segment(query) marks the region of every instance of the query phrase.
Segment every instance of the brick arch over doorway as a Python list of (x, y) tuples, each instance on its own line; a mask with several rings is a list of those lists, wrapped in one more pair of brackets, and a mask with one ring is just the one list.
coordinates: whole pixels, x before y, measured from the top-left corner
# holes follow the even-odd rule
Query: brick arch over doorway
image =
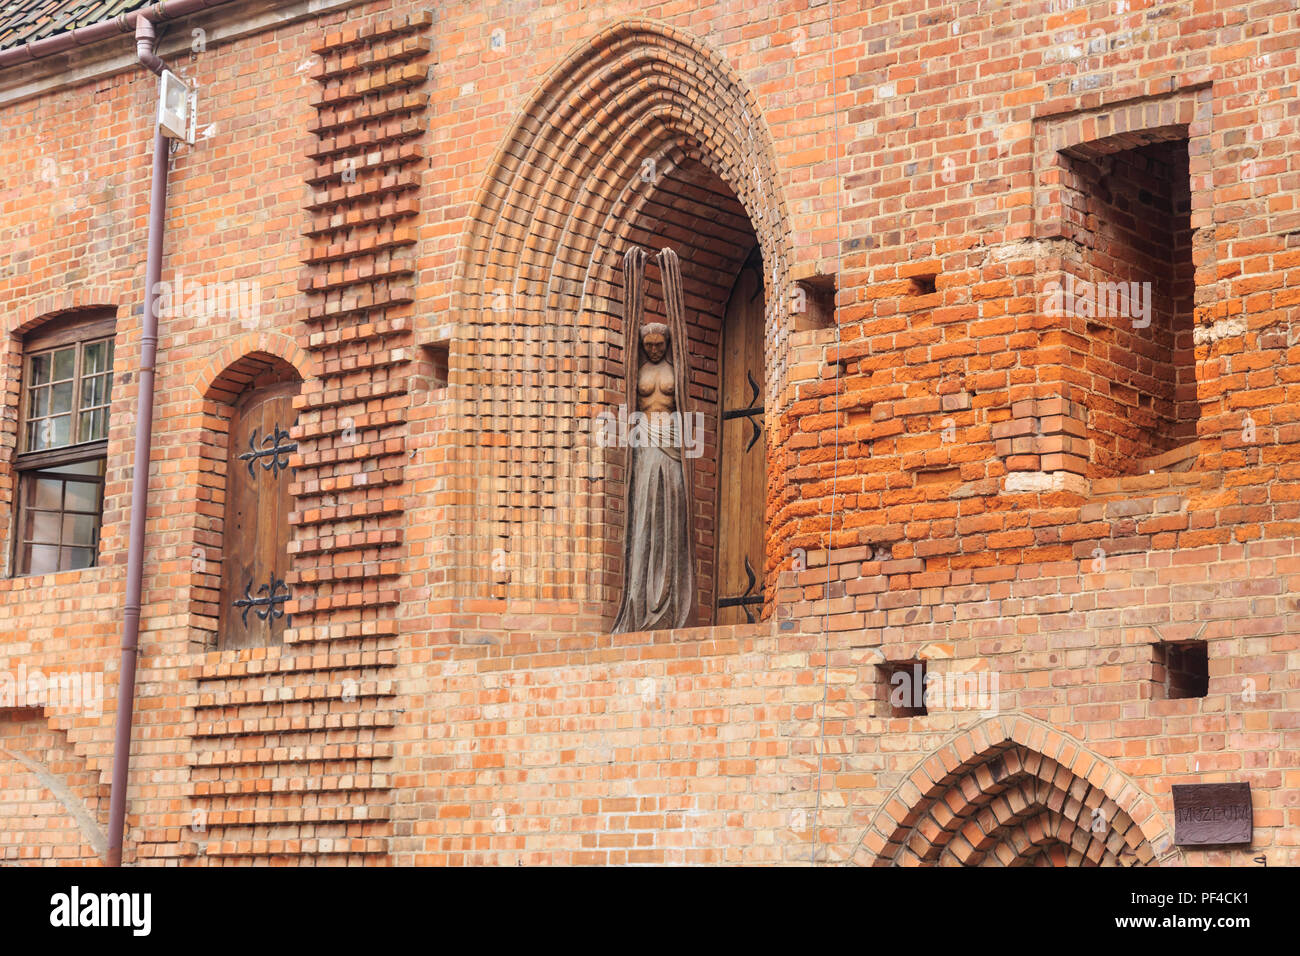
[[(231, 425), (241, 398), (275, 383), (301, 384), (304, 371), (310, 370), (305, 355), (291, 341), (254, 336), (225, 348), (201, 374), (195, 387), (201, 395), (196, 467), (193, 484), (197, 501), (188, 561), (189, 585), (185, 591), (190, 597), (189, 608), (193, 639), (204, 649), (219, 646), (218, 624), (221, 614), (222, 572), (227, 556), (224, 504), (228, 497), (229, 461), (231, 450)], [(237, 351), (246, 345), (250, 351)]]
[[(699, 319), (726, 308), (710, 292), (725, 296), (755, 246), (761, 255), (768, 307), (763, 317), (768, 395), (777, 394), (784, 311), (774, 307), (787, 280), (789, 233), (771, 142), (753, 97), (731, 68), (701, 41), (661, 24), (638, 20), (614, 25), (575, 51), (550, 73), (527, 104), (492, 164), (460, 253), (453, 306), (457, 340), (450, 341), (450, 395), (473, 430), (452, 438), (465, 485), (448, 489), (459, 552), (451, 575), (473, 594), (528, 601), (534, 627), (541, 616), (560, 612), (578, 629), (603, 629), (613, 615), (621, 571), (621, 504), (621, 458), (592, 447), (591, 425), (596, 415), (618, 403), (625, 350), (620, 317), (622, 255), (629, 243), (672, 245), (682, 258), (689, 316)], [(692, 357), (692, 390), (708, 413), (717, 397), (706, 358)], [(781, 494), (780, 476), (770, 474), (768, 515)], [(718, 348), (703, 319), (696, 323), (700, 344)]]
[(852, 860), (859, 865), (890, 866), (1152, 865), (1176, 863), (1180, 859), (1169, 830), (1153, 802), (1112, 764), (1070, 737), (1028, 717), (993, 717), (956, 736), (922, 761), (883, 802), (858, 844)]

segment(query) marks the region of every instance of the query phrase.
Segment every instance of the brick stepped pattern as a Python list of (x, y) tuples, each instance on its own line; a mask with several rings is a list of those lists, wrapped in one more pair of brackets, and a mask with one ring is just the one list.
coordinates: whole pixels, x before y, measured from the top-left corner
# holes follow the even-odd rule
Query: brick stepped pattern
[(5, 711), (6, 719), (0, 722), (0, 779), (5, 780), (4, 797), (6, 804), (24, 806), (23, 814), (10, 816), (0, 827), (0, 866), (39, 863), (62, 866), (97, 865), (97, 851), (103, 847), (103, 833), (95, 823), (107, 813), (110, 791), (108, 783), (65, 733), (48, 720), (42, 708), (18, 708)]
[(283, 654), (259, 660), (224, 661), (216, 653), (184, 675), (198, 684), (192, 750), (185, 756), (190, 767), (193, 816), (189, 823), (187, 855), (203, 855), (209, 864), (246, 864), (260, 860), (279, 863), (382, 863), (387, 856), (389, 775), (376, 769), (376, 762), (391, 758), (391, 743), (375, 739), (394, 723), (392, 679), (376, 677), (393, 667), (395, 651), (372, 649), (298, 654), (287, 646)]
[(389, 824), (391, 742), (380, 739), (393, 728), (397, 585), (404, 534), (404, 479), (414, 253), (427, 100), (430, 16), (426, 14), (328, 33), (315, 49), (314, 145), (300, 290), (307, 298), (308, 344), (320, 374), (296, 398), (293, 540), (290, 546), (291, 623), (284, 646), (230, 660), (228, 655), (212, 654), (188, 670), (197, 687), (190, 788), (198, 826), (190, 848), (213, 863), (296, 862), (372, 864), (387, 860)]
[(312, 73), (322, 89), (312, 103), (317, 111), (310, 209), (312, 216), (300, 288), (308, 298), (309, 343), (322, 373), (295, 402), (300, 414), (294, 436), (299, 443), (295, 490), (299, 505), (293, 519), (300, 529), (293, 544), (296, 641), (363, 640), (391, 635), (402, 534), (404, 462), (415, 240), (427, 94), (430, 15), (420, 14), (379, 24), (365, 33), (353, 28), (330, 33), (314, 52), (322, 59)]

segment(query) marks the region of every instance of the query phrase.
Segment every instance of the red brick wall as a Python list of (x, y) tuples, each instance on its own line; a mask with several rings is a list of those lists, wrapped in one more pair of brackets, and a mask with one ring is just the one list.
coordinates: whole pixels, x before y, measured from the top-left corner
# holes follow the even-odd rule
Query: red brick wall
[[(1180, 851), (1172, 845), (1168, 783), (1250, 778), (1255, 796), (1256, 849), (1275, 864), (1294, 858), (1285, 828), (1290, 772), (1261, 748), (1284, 744), (1294, 720), (1286, 708), (1291, 686), (1280, 662), (1294, 647), (1297, 557), (1290, 541), (1193, 552), (1137, 554), (1109, 559), (1104, 572), (1080, 574), (1075, 561), (1022, 567), (944, 587), (927, 587), (922, 574), (893, 574), (887, 564), (862, 560), (830, 570), (821, 562), (803, 575), (803, 594), (831, 601), (790, 602), (793, 630), (756, 625), (645, 637), (544, 640), (457, 649), (433, 667), (423, 708), (410, 715), (429, 735), (420, 745), (440, 786), (399, 809), (397, 861), (416, 864), (667, 863), (794, 863), (811, 861), (878, 863), (916, 827), (929, 836), (909, 838), (916, 857), (952, 852), (967, 860), (986, 831), (1014, 843), (1041, 826), (1092, 862), (1251, 863), (1242, 851)], [(878, 662), (919, 657), (938, 675), (995, 671), (999, 676), (997, 713), (939, 704), (925, 717), (890, 719), (876, 707)], [(1210, 695), (1204, 699), (1164, 700), (1154, 688), (1150, 641), (1195, 637), (1210, 642)], [(1046, 774), (1066, 796), (1043, 793), (1036, 804), (1017, 792), (1031, 774), (1004, 764), (1017, 752), (1066, 767)], [(1023, 828), (984, 821), (1027, 808), (1036, 807)], [(1100, 834), (1092, 833), (1094, 807), (1106, 823)], [(818, 609), (858, 609), (822, 619)]]
[(0, 856), (9, 864), (38, 862), (57, 865), (95, 864), (104, 848), (103, 831), (94, 824), (106, 816), (109, 789), (88, 766), (86, 761), (71, 749), (65, 736), (48, 724), (39, 707), (8, 709), (0, 720), (0, 779), (4, 780), (6, 811), (0, 831)]
[[(1296, 862), (1296, 690), (1287, 674), (1298, 626), (1295, 322), (1300, 304), (1300, 147), (1295, 112), (1300, 24), (1287, 1), (1202, 11), (1183, 4), (1017, 3), (946, 5), (903, 0), (877, 7), (516, 3), (505, 13), (377, 1), (169, 57), (200, 85), (200, 142), (172, 158), (164, 278), (258, 284), (258, 316), (186, 314), (162, 322), (127, 860), (158, 863), (793, 862)], [(10, 545), (20, 334), (53, 313), (98, 304), (117, 308), (118, 332), (101, 565), (81, 572), (0, 581), (0, 669), (59, 667), (105, 674), (103, 713), (0, 713), (0, 723), (106, 824), (136, 388), (153, 80), (135, 70), (0, 107), (0, 311), (6, 336), (0, 374), (0, 541)], [(768, 291), (769, 604), (762, 625), (608, 637), (620, 581), (618, 467), (565, 430), (620, 399), (619, 261), (627, 241), (674, 242), (723, 274), (749, 251), (701, 241), (691, 220), (742, 211), (762, 248)], [(1081, 261), (1067, 229), (1063, 148), (1172, 125), (1188, 126), (1198, 454), (1190, 470), (1117, 477), (1088, 364), (1099, 357), (1087, 327), (1043, 314), (1043, 286)], [(284, 646), (229, 653), (212, 650), (222, 383), (254, 352), (300, 376), (292, 621)], [(1257, 839), (1251, 850), (1174, 850), (1171, 783), (1250, 781)], [(885, 718), (879, 664), (921, 657), (933, 673), (997, 673), (1002, 695), (992, 717), (937, 702), (926, 717)], [(39, 808), (41, 847), (68, 848), (75, 829), (12, 761), (0, 765), (0, 835)], [(640, 174), (647, 157), (672, 170), (689, 154), (736, 199), (657, 210)], [(1205, 699), (1161, 699), (1151, 643), (1207, 640), (1211, 687)], [(809, 329), (785, 308), (797, 279), (837, 286), (834, 328)], [(698, 314), (710, 315), (709, 278), (687, 270)], [(447, 348), (448, 383), (436, 382), (429, 345)], [(707, 355), (695, 383), (707, 399)]]

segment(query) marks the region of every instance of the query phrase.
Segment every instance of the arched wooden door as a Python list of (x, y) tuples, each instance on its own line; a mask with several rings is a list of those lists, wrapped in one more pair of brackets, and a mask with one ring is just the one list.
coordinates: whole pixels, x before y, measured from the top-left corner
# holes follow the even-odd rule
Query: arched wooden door
[(761, 258), (756, 247), (740, 272), (729, 299), (725, 315), (721, 345), (721, 370), (716, 607), (714, 620), (719, 624), (745, 623), (758, 620), (762, 611), (765, 557), (766, 451), (764, 412), (764, 295)]
[(289, 454), (298, 447), (288, 436), (296, 416), (291, 403), (300, 383), (277, 383), (254, 390), (237, 405), (230, 426), (226, 478), (226, 496), (222, 548), (222, 581), (218, 641), (224, 649), (281, 643), (288, 618), (283, 609), (291, 593), (285, 580), (288, 567), (289, 516), (293, 507)]

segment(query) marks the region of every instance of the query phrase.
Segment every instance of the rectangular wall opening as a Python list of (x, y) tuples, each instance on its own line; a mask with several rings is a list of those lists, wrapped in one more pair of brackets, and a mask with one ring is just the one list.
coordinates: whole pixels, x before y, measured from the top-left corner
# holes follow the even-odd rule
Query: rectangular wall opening
[(1204, 698), (1208, 692), (1208, 649), (1205, 641), (1186, 641), (1182, 642), (1163, 642), (1153, 645), (1153, 670), (1152, 679), (1158, 690), (1157, 696), (1168, 699)]
[(1075, 334), (1085, 343), (1081, 361), (1070, 372), (1089, 409), (1089, 437), (1093, 444), (1094, 475), (1115, 476), (1187, 469), (1194, 464), (1199, 405), (1197, 399), (1193, 331), (1195, 285), (1188, 144), (1186, 136), (1118, 150), (1108, 140), (1061, 150), (1067, 183), (1065, 203), (1067, 230), (1082, 248), (1082, 262), (1065, 267), (1060, 302)]
[(917, 659), (901, 661), (891, 661), (877, 665), (878, 687), (877, 699), (885, 703), (880, 709), (883, 716), (898, 718), (926, 716), (928, 712), (925, 702), (926, 661)]
[(415, 369), (415, 389), (425, 391), (434, 391), (446, 388), (449, 382), (449, 361), (450, 343), (445, 340), (424, 345), (420, 348)]

